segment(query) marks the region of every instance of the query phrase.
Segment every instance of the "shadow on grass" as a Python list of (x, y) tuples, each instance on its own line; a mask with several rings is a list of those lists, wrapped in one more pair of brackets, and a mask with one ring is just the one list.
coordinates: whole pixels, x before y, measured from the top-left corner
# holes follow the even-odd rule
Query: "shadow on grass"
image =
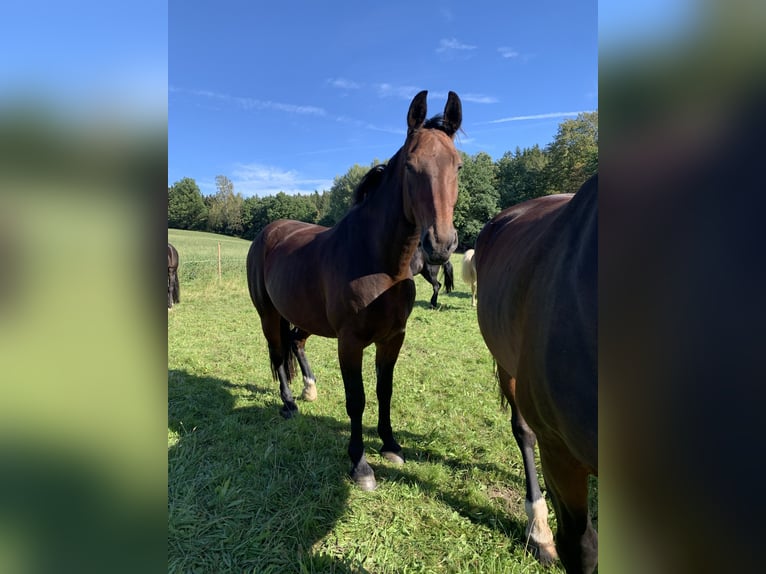
[[(523, 475), (508, 471), (491, 462), (463, 461), (448, 457), (427, 448), (404, 448), (407, 461), (441, 465), (448, 468), (453, 476), (467, 476), (476, 471), (497, 477), (501, 485), (486, 494), (488, 498), (503, 499), (505, 503), (497, 506), (485, 501), (477, 501), (463, 482), (455, 481), (452, 488), (445, 489), (443, 485), (423, 478), (420, 473), (405, 465), (400, 467), (389, 466), (375, 467), (376, 475), (380, 479), (394, 483), (417, 484), (419, 488), (433, 498), (441, 500), (463, 516), (475, 524), (502, 531), (513, 541), (523, 544), (525, 539), (526, 518), (518, 519), (509, 512), (514, 510), (523, 516), (525, 484)], [(397, 433), (403, 443), (413, 445), (421, 438), (405, 432)], [(511, 496), (515, 492), (518, 496)]]
[[(305, 413), (286, 421), (278, 413), (279, 400), (276, 389), (236, 385), (216, 377), (197, 376), (181, 371), (168, 372), (168, 426), (176, 441), (168, 450), (168, 571), (231, 571), (283, 572), (287, 571), (366, 572), (361, 565), (344, 559), (340, 548), (331, 554), (316, 548), (347, 513), (348, 499), (353, 485), (347, 478), (350, 465), (346, 452), (349, 433), (348, 420)], [(523, 544), (525, 523), (514, 518), (503, 506), (477, 499), (458, 487), (445, 489), (443, 485), (423, 478), (417, 468), (389, 466), (372, 453), (380, 446), (375, 427), (364, 426), (368, 458), (380, 482), (416, 483), (430, 496), (444, 502), (471, 521), (502, 532)], [(523, 478), (490, 462), (454, 460), (427, 447), (434, 437), (394, 430), (409, 461), (447, 466), (452, 475), (468, 475), (476, 469), (493, 475), (506, 485), (514, 484), (523, 497)], [(248, 389), (254, 404), (236, 407), (236, 390)]]
[[(315, 551), (313, 547), (327, 535), (346, 510), (350, 481), (341, 479), (349, 468), (346, 453), (347, 423), (327, 417), (302, 415), (288, 421), (281, 418), (272, 397), (278, 399), (274, 389), (265, 390), (254, 385), (239, 386), (215, 377), (195, 376), (183, 371), (170, 371), (168, 378), (168, 428), (178, 439), (168, 450), (168, 572), (217, 571), (287, 572), (292, 571), (350, 572), (366, 573), (364, 568), (341, 557)], [(255, 402), (265, 404), (236, 408), (233, 390), (249, 390)]]
[(421, 300), (416, 299), (414, 303), (414, 307), (430, 310), (449, 310), (463, 308), (462, 302), (456, 306), (457, 301), (449, 301), (453, 298), (460, 299), (466, 299), (470, 300), (471, 294), (457, 291), (453, 291), (449, 293), (440, 292), (437, 301), (437, 308), (435, 309), (430, 305), (430, 295), (428, 298)]

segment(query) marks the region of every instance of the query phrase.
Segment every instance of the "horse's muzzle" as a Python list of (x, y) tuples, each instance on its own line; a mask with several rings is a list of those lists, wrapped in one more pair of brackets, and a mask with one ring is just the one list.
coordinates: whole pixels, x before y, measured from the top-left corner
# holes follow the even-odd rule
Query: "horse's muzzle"
[(451, 255), (456, 250), (458, 239), (457, 232), (454, 228), (443, 238), (437, 235), (432, 229), (425, 232), (421, 238), (421, 242), (424, 254), (428, 264), (435, 265), (441, 265), (448, 261)]

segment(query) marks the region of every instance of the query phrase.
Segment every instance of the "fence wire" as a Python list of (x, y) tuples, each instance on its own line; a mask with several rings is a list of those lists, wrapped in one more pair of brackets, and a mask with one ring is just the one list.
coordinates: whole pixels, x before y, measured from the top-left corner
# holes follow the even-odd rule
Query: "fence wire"
[[(211, 259), (189, 260), (181, 260), (179, 263), (178, 275), (182, 285), (184, 281), (211, 281), (219, 279), (218, 270), (218, 258)], [(246, 273), (245, 266), (245, 258), (233, 257), (221, 257), (221, 279), (243, 279)]]

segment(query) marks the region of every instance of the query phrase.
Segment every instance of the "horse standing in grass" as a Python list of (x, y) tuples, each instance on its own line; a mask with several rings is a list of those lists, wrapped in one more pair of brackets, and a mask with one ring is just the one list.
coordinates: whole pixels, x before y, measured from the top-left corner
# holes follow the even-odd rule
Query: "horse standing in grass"
[(449, 260), (442, 265), (432, 265), (427, 263), (422, 249), (419, 245), (410, 263), (410, 270), (413, 276), (421, 275), (432, 285), (433, 294), (429, 303), (433, 309), (437, 309), (437, 304), (438, 294), (442, 285), (438, 280), (439, 267), (443, 267), (444, 271), (444, 285), (446, 294), (452, 292), (454, 285), (454, 277), (453, 266)]
[(178, 253), (174, 246), (168, 243), (168, 309), (172, 308), (174, 303), (178, 303), (180, 300), (180, 287), (177, 272), (179, 261)]
[(476, 268), (474, 258), (475, 251), (472, 248), (465, 251), (462, 261), (461, 274), (463, 282), (470, 286), (471, 290), (471, 303), (472, 307), (476, 307), (477, 278), (476, 280)]
[[(477, 239), (475, 257), (478, 281), (483, 287), (477, 310), (480, 331), (496, 362), (501, 394), (512, 407), (512, 432), (522, 452), (527, 485), (526, 509), (529, 520), (527, 533), (542, 562), (551, 562), (558, 555), (568, 573), (592, 573), (597, 563), (597, 534), (592, 527), (588, 510), (588, 475), (598, 475), (597, 428), (597, 207), (598, 179), (593, 175), (576, 194), (553, 195), (534, 199), (506, 209), (484, 226)], [(547, 508), (539, 488), (534, 462), (534, 445), (538, 440), (544, 476), (558, 523), (555, 544), (547, 523)]]
[(348, 452), (352, 462), (351, 477), (360, 488), (370, 491), (376, 487), (375, 476), (364, 455), (362, 416), (366, 402), (362, 376), (363, 349), (374, 343), (376, 347), (377, 396), (379, 407), (377, 431), (383, 443), (381, 453), (387, 460), (400, 464), (404, 462), (402, 448), (394, 438), (390, 418), (394, 367), (404, 340), (406, 324), (414, 304), (415, 288), (409, 265), (419, 242), (428, 263), (438, 265), (447, 261), (458, 243), (452, 219), (458, 191), (458, 172), (462, 161), (452, 141), (463, 120), (459, 96), (450, 91), (443, 114), (426, 121), (426, 90), (414, 96), (408, 111), (406, 141), (386, 165), (372, 168), (354, 192), (354, 205), (333, 228), (289, 220), (278, 220), (267, 225), (252, 242), (247, 258), (247, 276), (250, 295), (261, 320), (274, 376), (279, 382), (283, 417), (290, 418), (299, 410), (289, 389), (296, 357), (304, 377), (304, 395), (315, 398), (314, 377), (306, 358), (305, 341), (312, 334), (338, 339), (338, 357), (345, 389), (346, 409), (352, 426)]

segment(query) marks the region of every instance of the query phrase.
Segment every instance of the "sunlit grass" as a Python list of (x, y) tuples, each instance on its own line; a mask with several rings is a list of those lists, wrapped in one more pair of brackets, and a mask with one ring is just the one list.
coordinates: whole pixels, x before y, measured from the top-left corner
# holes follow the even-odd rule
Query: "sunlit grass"
[[(184, 263), (217, 246), (218, 236), (172, 231), (168, 235), (180, 254), (181, 303), (168, 312), (168, 569), (172, 572), (560, 572), (557, 568), (545, 570), (524, 550), (523, 469), (506, 414), (500, 407), (491, 358), (481, 338), (467, 287), (458, 280), (453, 294), (440, 293), (438, 311), (428, 308), (432, 289), (421, 277), (416, 278), (418, 292), (394, 378), (392, 422), (408, 463), (394, 468), (379, 456), (374, 375), (374, 347), (366, 349), (364, 371), (367, 404), (364, 421), (367, 456), (376, 473), (378, 490), (362, 493), (346, 478), (350, 464), (346, 452), (350, 433), (334, 340), (311, 337), (306, 348), (317, 378), (319, 397), (315, 403), (298, 402), (302, 414), (289, 422), (280, 418), (278, 386), (272, 379), (259, 319), (247, 293), (244, 264), (249, 242), (227, 238), (226, 256), (232, 258), (231, 272), (217, 279), (217, 261), (209, 271), (188, 273)], [(460, 254), (451, 260), (459, 270)]]

